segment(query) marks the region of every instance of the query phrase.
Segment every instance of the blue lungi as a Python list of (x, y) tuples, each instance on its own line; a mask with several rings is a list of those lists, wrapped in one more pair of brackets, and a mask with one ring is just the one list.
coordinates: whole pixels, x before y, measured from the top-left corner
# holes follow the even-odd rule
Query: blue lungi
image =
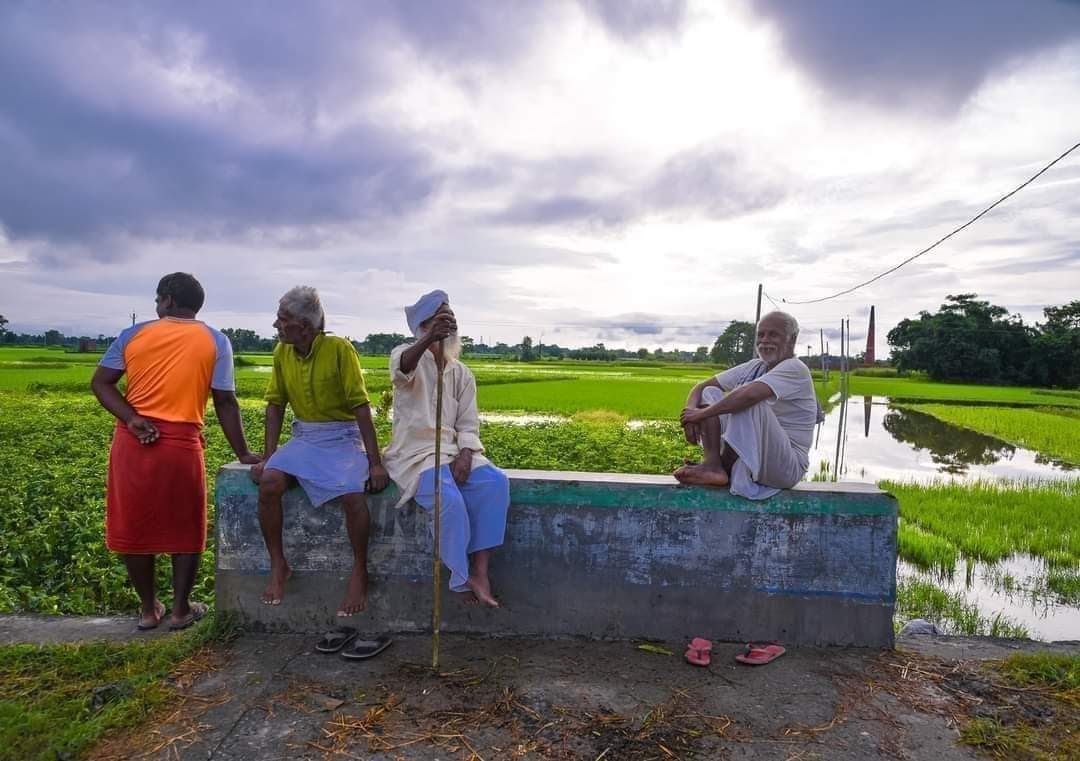
[[(495, 466), (486, 465), (472, 471), (466, 482), (460, 485), (454, 481), (449, 464), (440, 468), (442, 482), (440, 540), (441, 559), (451, 571), (449, 586), (452, 591), (459, 592), (469, 591), (466, 584), (469, 574), (469, 553), (500, 546), (504, 540), (507, 512), (510, 502), (508, 477)], [(415, 500), (430, 513), (434, 508), (434, 467), (421, 474)]]
[(295, 477), (313, 505), (318, 506), (344, 494), (364, 492), (368, 478), (368, 463), (356, 422), (352, 421), (310, 422), (295, 420), (292, 425), (292, 438), (272, 455), (265, 464), (267, 469), (276, 469)]

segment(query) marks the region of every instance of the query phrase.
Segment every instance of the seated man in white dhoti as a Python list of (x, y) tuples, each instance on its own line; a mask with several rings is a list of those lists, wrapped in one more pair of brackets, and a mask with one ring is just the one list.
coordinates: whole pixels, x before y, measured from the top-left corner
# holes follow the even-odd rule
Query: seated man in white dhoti
[(762, 316), (756, 328), (756, 348), (758, 357), (724, 371), (696, 385), (688, 397), (681, 419), (688, 442), (702, 445), (705, 460), (699, 464), (688, 464), (675, 471), (674, 476), (682, 483), (720, 487), (729, 485), (732, 493), (752, 499), (767, 499), (782, 489), (792, 487), (805, 476), (814, 427), (818, 417), (818, 407), (809, 370), (794, 354), (799, 327), (792, 315), (777, 311)]
[[(367, 558), (370, 519), (364, 492), (381, 492), (388, 484), (388, 474), (381, 460), (358, 354), (349, 340), (324, 333), (325, 317), (316, 289), (299, 285), (282, 296), (274, 325), (280, 340), (274, 351), (272, 373), (266, 395), (264, 462), (252, 468), (252, 477), (259, 485), (259, 521), (270, 558), (270, 578), (261, 598), (265, 604), (280, 605), (291, 570), (283, 551), (282, 528), (283, 520), (282, 497), (292, 479), (297, 480), (315, 508), (340, 497), (353, 556), (353, 567), (337, 616), (352, 616), (366, 608), (368, 583)], [(293, 410), (292, 439), (279, 449), (278, 445), (287, 404)]]
[(430, 513), (434, 511), (436, 404), (438, 373), (442, 367), (444, 385), (439, 474), (441, 482), (440, 555), (450, 571), (449, 589), (460, 594), (466, 603), (479, 603), (496, 608), (499, 604), (491, 590), (488, 568), (492, 549), (503, 543), (509, 499), (509, 479), (483, 456), (484, 449), (478, 434), (479, 426), (475, 379), (471, 371), (459, 360), (461, 343), (454, 314), (443, 291), (435, 290), (404, 311), (415, 342), (397, 347), (391, 353), (390, 370), (394, 393), (392, 439), (385, 452), (385, 465), (400, 491), (399, 508), (412, 498)]

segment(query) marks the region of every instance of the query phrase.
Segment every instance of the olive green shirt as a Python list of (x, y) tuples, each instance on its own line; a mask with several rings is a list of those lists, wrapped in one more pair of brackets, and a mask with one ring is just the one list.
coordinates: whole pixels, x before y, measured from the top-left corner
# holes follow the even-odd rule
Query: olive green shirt
[(290, 405), (296, 418), (310, 422), (346, 421), (355, 420), (354, 408), (369, 403), (358, 354), (350, 342), (341, 337), (321, 333), (316, 336), (308, 356), (302, 357), (292, 345), (279, 342), (274, 351), (272, 373), (265, 397), (268, 403), (284, 407)]

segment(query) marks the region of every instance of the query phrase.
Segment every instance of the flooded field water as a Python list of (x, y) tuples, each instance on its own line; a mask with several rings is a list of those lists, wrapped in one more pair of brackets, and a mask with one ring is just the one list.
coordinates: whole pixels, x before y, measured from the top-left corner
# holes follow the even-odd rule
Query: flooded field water
[(881, 397), (853, 397), (833, 408), (815, 433), (815, 443), (810, 455), (810, 478), (827, 470), (829, 480), (838, 460), (840, 480), (878, 481), (885, 480), (926, 482), (943, 479), (971, 480), (1003, 478), (1016, 479), (1051, 479), (1080, 475), (1080, 470), (1063, 463), (1056, 463), (1030, 450), (1020, 448), (994, 438), (945, 423), (929, 415), (895, 405)]

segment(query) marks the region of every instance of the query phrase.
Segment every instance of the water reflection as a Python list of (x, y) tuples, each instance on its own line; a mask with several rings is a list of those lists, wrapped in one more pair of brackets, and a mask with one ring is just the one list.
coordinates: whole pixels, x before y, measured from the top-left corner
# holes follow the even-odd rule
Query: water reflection
[[(882, 425), (896, 440), (912, 444), (915, 448), (927, 451), (933, 462), (939, 464), (942, 472), (954, 475), (966, 474), (969, 465), (992, 465), (1003, 459), (1010, 459), (1016, 454), (1016, 447), (991, 437), (948, 424), (930, 415), (906, 409), (889, 409), (884, 416)], [(869, 419), (865, 425), (869, 431)]]
[(840, 480), (910, 480), (926, 482), (945, 477), (966, 480), (989, 478), (1052, 479), (1066, 477), (1071, 466), (1053, 462), (1033, 451), (1014, 446), (994, 438), (953, 426), (923, 413), (891, 405), (887, 398), (851, 398), (833, 407), (815, 435), (815, 443), (810, 453), (811, 477), (831, 479), (833, 471), (839, 463)]
[(1007, 619), (1025, 625), (1033, 638), (1049, 641), (1075, 639), (1080, 631), (1080, 607), (1062, 603), (1047, 587), (1048, 568), (1042, 559), (1027, 556), (1014, 556), (991, 564), (960, 558), (952, 573), (944, 574), (920, 569), (902, 559), (898, 564), (898, 576), (900, 580), (920, 579), (929, 582), (949, 593), (962, 595), (967, 602), (977, 605), (982, 615), (989, 618), (999, 614)]

